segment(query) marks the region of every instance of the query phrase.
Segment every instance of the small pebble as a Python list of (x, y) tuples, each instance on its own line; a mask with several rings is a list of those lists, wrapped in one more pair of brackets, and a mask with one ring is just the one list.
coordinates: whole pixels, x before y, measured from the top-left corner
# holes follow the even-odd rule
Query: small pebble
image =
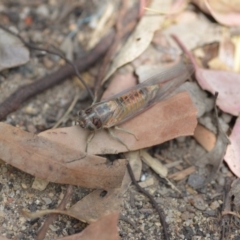
[(203, 179), (205, 178), (201, 176), (198, 174), (194, 173), (190, 175), (188, 179), (188, 184), (195, 189), (196, 189), (202, 185), (205, 179)]
[(42, 198), (47, 205), (48, 205), (52, 203), (52, 200), (49, 198), (44, 197)]
[(151, 178), (148, 178), (144, 181), (139, 183), (139, 185), (143, 188), (145, 188), (153, 185), (154, 184), (154, 180), (151, 176)]
[(33, 184), (32, 183), (32, 188), (37, 190), (41, 191), (45, 190), (49, 182), (38, 178), (35, 178)]
[(47, 56), (43, 58), (43, 63), (46, 68), (49, 69), (53, 68), (54, 64), (53, 60), (52, 62)]
[(7, 173), (8, 169), (7, 171), (7, 167), (2, 167), (2, 173)]
[(49, 10), (47, 6), (45, 5), (41, 5), (43, 4), (39, 5), (39, 6), (36, 11), (36, 13), (42, 16), (43, 17), (47, 18), (49, 15)]
[(58, 228), (54, 226), (52, 225), (53, 224), (49, 225), (49, 228), (54, 232), (55, 232), (59, 229)]
[(36, 116), (39, 112), (40, 111), (31, 104), (29, 105), (24, 108), (24, 112), (27, 114), (35, 116), (35, 114)]
[(194, 195), (193, 202), (193, 206), (198, 209), (200, 210), (204, 210), (208, 207), (207, 206), (204, 200), (201, 195), (196, 195), (195, 197)]
[(210, 208), (213, 210), (217, 210), (215, 209), (219, 208), (220, 205), (219, 205), (218, 201), (215, 201), (210, 204)]
[(225, 123), (229, 123), (231, 121), (232, 117), (232, 115), (226, 113), (222, 113), (221, 117)]

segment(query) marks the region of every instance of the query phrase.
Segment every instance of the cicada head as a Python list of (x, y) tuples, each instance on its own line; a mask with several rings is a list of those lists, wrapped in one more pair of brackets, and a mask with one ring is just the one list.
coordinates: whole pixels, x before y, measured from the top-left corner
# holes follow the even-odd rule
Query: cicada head
[(97, 115), (93, 110), (91, 107), (89, 109), (83, 110), (78, 113), (78, 120), (79, 124), (82, 128), (87, 129), (91, 131), (95, 131), (101, 129), (102, 127), (102, 123), (100, 119)]

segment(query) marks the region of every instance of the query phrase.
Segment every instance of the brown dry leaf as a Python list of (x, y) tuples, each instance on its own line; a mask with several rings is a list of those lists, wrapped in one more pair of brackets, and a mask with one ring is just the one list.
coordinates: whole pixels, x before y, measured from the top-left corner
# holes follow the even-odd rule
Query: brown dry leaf
[(176, 181), (179, 181), (184, 179), (188, 176), (196, 171), (196, 167), (194, 166), (192, 166), (188, 168), (181, 171), (179, 171), (168, 176), (169, 179), (172, 179)]
[[(155, 13), (149, 12), (140, 20), (138, 25), (135, 30), (121, 49), (118, 55), (114, 59), (114, 60), (102, 82), (102, 84), (120, 67), (132, 61), (139, 56), (146, 50), (150, 43), (153, 37), (154, 32), (160, 28), (163, 22), (165, 17)], [(160, 5), (162, 10), (167, 12), (170, 8), (171, 4), (171, 0), (153, 0), (148, 8), (157, 9)]]
[(59, 240), (109, 240), (119, 240), (118, 227), (117, 227), (119, 215), (118, 211), (109, 215), (103, 217), (97, 221), (91, 224), (85, 229), (81, 232), (80, 233), (69, 236), (67, 237), (57, 239)]
[[(96, 190), (89, 194), (85, 197), (79, 201), (69, 209), (67, 210), (65, 214), (72, 216), (82, 221), (90, 223), (96, 221), (100, 218), (109, 214), (116, 211), (120, 211), (121, 210), (122, 198), (122, 190), (121, 188), (118, 188), (114, 189), (110, 189), (107, 193), (102, 191), (103, 190)], [(106, 193), (106, 195), (103, 194)]]
[[(187, 92), (182, 92), (164, 101), (160, 102), (139, 115), (118, 126), (120, 127), (129, 130), (134, 133), (139, 140), (136, 140), (135, 137), (125, 132), (114, 130), (116, 134), (132, 151), (156, 145), (177, 137), (192, 135), (197, 124), (196, 116), (197, 112)], [(89, 134), (87, 130), (83, 129), (78, 126), (73, 126), (75, 127), (61, 128), (43, 132), (39, 135), (52, 141), (64, 144), (72, 149), (85, 151), (86, 141)], [(90, 143), (87, 151), (92, 154), (114, 154), (128, 151), (124, 145), (120, 143), (115, 139), (114, 139), (105, 131), (103, 130), (96, 133), (95, 136)]]
[(215, 134), (203, 126), (199, 124), (198, 124), (196, 128), (194, 133), (194, 137), (199, 144), (204, 147), (207, 151), (211, 151), (214, 147), (216, 142), (216, 138)]
[[(126, 169), (126, 160), (115, 161), (113, 164), (107, 164), (107, 159), (96, 156), (92, 156), (80, 151), (79, 148), (73, 149), (66, 145), (29, 133), (17, 128), (4, 123), (0, 123), (0, 158), (9, 164), (39, 178), (49, 181), (59, 183), (77, 185), (90, 188), (99, 188), (106, 189), (120, 186)], [(56, 135), (60, 138), (64, 138), (67, 133), (63, 131), (59, 131), (55, 134), (52, 130), (52, 135)]]
[(99, 190), (95, 190), (79, 201), (67, 210), (52, 209), (37, 211), (39, 212), (30, 212), (23, 210), (21, 211), (24, 216), (28, 218), (38, 218), (48, 214), (54, 213), (68, 215), (77, 219), (81, 221), (89, 223), (94, 222), (104, 216), (117, 211), (121, 211), (122, 205), (122, 197), (124, 193), (128, 188), (131, 182), (131, 179), (127, 171), (126, 171), (120, 188), (111, 189), (107, 191)]

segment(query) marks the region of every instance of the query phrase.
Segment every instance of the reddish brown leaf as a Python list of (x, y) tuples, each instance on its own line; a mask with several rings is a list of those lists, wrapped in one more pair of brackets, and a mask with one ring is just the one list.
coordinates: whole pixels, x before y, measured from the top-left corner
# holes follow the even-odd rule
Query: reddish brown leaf
[(73, 216), (78, 219), (89, 223), (97, 221), (98, 219), (111, 213), (116, 211), (120, 211), (121, 209), (122, 197), (122, 189), (120, 188), (115, 188), (117, 189), (112, 189), (106, 192), (104, 192), (101, 190), (95, 190), (79, 201), (68, 210), (67, 211), (69, 215)]
[(42, 217), (42, 216), (55, 213), (56, 214), (63, 214), (77, 219), (83, 222), (91, 223), (96, 221), (102, 217), (114, 212), (121, 210), (122, 200), (122, 195), (124, 188), (126, 192), (125, 186), (128, 184), (124, 184), (123, 188), (119, 188), (111, 189), (107, 191), (100, 190), (96, 190), (92, 192), (68, 209), (66, 210), (54, 209), (50, 209), (42, 210), (35, 212), (30, 212), (25, 209), (21, 209), (21, 214), (27, 218), (33, 219)]
[(212, 132), (203, 126), (199, 124), (198, 124), (195, 130), (194, 135), (195, 139), (208, 151), (210, 151), (214, 148), (216, 141), (216, 135)]
[[(45, 138), (28, 133), (18, 128), (8, 125), (4, 123), (0, 123), (0, 158), (9, 164), (37, 177), (53, 182), (67, 184), (77, 185), (90, 188), (99, 188), (106, 189), (116, 187), (120, 187), (126, 168), (126, 164), (125, 160), (114, 161), (113, 165), (108, 165), (105, 158), (103, 158), (96, 156), (92, 156), (80, 151), (79, 147), (75, 149), (71, 148), (65, 144), (58, 143)], [(64, 138), (67, 133), (63, 131), (59, 131), (55, 134), (53, 130), (51, 134), (59, 137), (57, 138)]]
[(100, 219), (96, 222), (93, 223), (89, 225), (86, 229), (79, 233), (74, 235), (62, 238), (59, 238), (59, 240), (119, 240), (118, 230), (117, 225), (119, 216), (119, 212), (115, 212)]
[[(129, 149), (134, 150), (140, 149), (156, 145), (180, 136), (193, 135), (197, 123), (196, 114), (196, 110), (187, 92), (182, 92), (165, 101), (161, 102), (139, 115), (122, 124), (119, 126), (132, 132), (137, 136), (139, 140), (137, 140), (130, 134), (115, 130), (116, 135), (127, 145)], [(89, 132), (77, 126), (73, 127), (50, 130), (43, 132), (40, 135), (53, 141), (66, 144), (72, 149), (84, 151), (86, 144), (86, 142)], [(88, 152), (92, 154), (104, 154), (124, 152), (128, 151), (125, 146), (120, 143), (115, 139), (114, 139), (105, 131), (98, 131), (89, 145)]]
[(217, 99), (217, 104), (223, 111), (237, 116), (239, 115), (240, 107), (240, 75), (237, 73), (232, 72), (228, 71), (213, 70), (198, 68), (196, 70), (196, 77), (200, 86), (204, 89), (209, 91), (213, 94), (218, 91), (219, 95)]

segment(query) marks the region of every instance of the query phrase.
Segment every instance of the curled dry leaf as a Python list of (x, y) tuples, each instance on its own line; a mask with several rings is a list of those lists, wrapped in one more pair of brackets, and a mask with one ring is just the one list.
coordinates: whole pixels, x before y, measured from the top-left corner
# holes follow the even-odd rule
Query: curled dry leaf
[(198, 81), (198, 82), (203, 89), (209, 91), (213, 94), (216, 92), (220, 93), (219, 94), (217, 100), (217, 106), (219, 106), (219, 108), (225, 112), (229, 113), (236, 116), (239, 115), (240, 109), (240, 74), (232, 72), (227, 71), (215, 70), (209, 70), (200, 68), (196, 68), (196, 77)]
[(0, 71), (6, 69), (22, 65), (29, 61), (29, 51), (18, 38), (7, 32), (1, 29), (0, 30)]
[[(121, 49), (118, 55), (114, 59), (114, 60), (102, 82), (103, 83), (120, 67), (132, 61), (143, 53), (147, 48), (152, 40), (154, 32), (160, 28), (163, 21), (165, 17), (155, 13), (149, 12), (140, 20), (138, 25), (135, 30)], [(167, 12), (170, 8), (171, 4), (171, 0), (153, 0), (148, 8), (157, 9), (160, 5), (162, 10)]]
[[(31, 134), (20, 129), (0, 122), (0, 158), (11, 165), (37, 177), (53, 182), (65, 184), (79, 185), (79, 186), (91, 188), (100, 188), (107, 189), (121, 186), (121, 184), (126, 168), (126, 164), (125, 160), (116, 161), (112, 164), (107, 164), (107, 160), (104, 158), (89, 155), (79, 150), (79, 147), (75, 149), (71, 148), (67, 145), (52, 141), (43, 137)], [(57, 136), (62, 139), (67, 133), (63, 131), (59, 131), (56, 133), (53, 131), (45, 134), (51, 134)]]
[[(139, 115), (118, 126), (132, 132), (140, 140), (136, 140), (135, 137), (125, 132), (114, 130), (116, 134), (128, 147), (132, 151), (156, 145), (177, 137), (182, 136), (193, 135), (197, 123), (196, 116), (197, 112), (187, 92), (182, 92), (164, 101), (160, 102)], [(88, 130), (83, 129), (78, 126), (63, 128), (45, 131), (39, 135), (52, 141), (64, 144), (72, 149), (84, 151), (86, 145), (86, 141), (89, 134)], [(120, 143), (115, 139), (114, 139), (105, 131), (103, 130), (96, 133), (88, 147), (88, 152), (92, 154), (114, 154), (128, 151), (124, 145)]]
[(231, 134), (229, 138), (231, 144), (228, 146), (226, 154), (224, 158), (229, 167), (236, 176), (240, 178), (240, 117), (238, 117)]
[(80, 240), (78, 239), (85, 240), (119, 240), (118, 227), (117, 228), (118, 222), (119, 214), (120, 213), (117, 212), (113, 213), (103, 217), (97, 221), (91, 224), (85, 229), (81, 232), (77, 234), (62, 238), (57, 239), (59, 240)]
[(240, 1), (238, 0), (227, 1), (223, 0), (192, 0), (195, 4), (199, 6), (204, 12), (210, 14), (220, 23), (224, 25), (231, 26), (239, 26), (240, 24)]

